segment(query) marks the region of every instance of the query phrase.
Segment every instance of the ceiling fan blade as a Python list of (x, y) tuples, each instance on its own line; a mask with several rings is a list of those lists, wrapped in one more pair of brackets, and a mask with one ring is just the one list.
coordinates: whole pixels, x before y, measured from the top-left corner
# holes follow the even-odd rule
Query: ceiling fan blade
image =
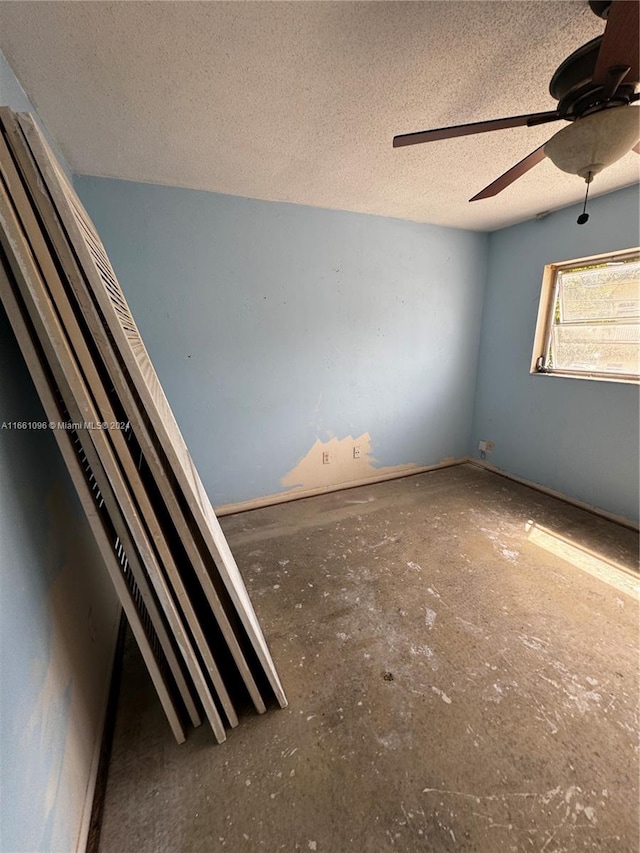
[(416, 144), (503, 129), (522, 126), (531, 126), (557, 120), (563, 117), (558, 115), (557, 111), (552, 111), (523, 115), (429, 130), (395, 136), (393, 142), (393, 148)]
[(610, 68), (628, 66), (630, 70), (623, 79), (625, 84), (640, 82), (639, 34), (640, 30), (640, 4), (635, 0), (613, 0), (609, 12), (606, 26), (592, 79), (595, 84), (606, 85), (608, 80), (608, 72)]
[(531, 169), (545, 158), (544, 144), (536, 149), (469, 200), (470, 202), (484, 199), (495, 196)]

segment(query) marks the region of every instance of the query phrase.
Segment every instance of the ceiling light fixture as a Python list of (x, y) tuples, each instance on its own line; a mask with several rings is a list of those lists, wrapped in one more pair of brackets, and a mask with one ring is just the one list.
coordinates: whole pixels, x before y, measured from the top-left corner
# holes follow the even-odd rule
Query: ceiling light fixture
[(640, 111), (636, 108), (628, 106), (619, 106), (599, 110), (574, 121), (555, 134), (544, 146), (544, 153), (560, 170), (577, 175), (585, 179), (587, 186), (582, 214), (577, 219), (578, 224), (585, 224), (589, 218), (586, 209), (589, 192), (589, 185), (595, 175), (627, 154), (636, 144), (640, 138)]
[(637, 108), (626, 106), (617, 106), (592, 113), (574, 121), (555, 134), (544, 146), (544, 153), (560, 170), (581, 176), (589, 183), (593, 176), (623, 157), (633, 148), (640, 138), (640, 112)]

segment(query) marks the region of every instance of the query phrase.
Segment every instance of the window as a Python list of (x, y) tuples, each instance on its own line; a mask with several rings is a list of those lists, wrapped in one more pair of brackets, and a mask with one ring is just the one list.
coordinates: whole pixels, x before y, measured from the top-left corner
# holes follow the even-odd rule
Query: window
[(640, 381), (640, 251), (636, 249), (616, 253), (545, 266), (531, 371), (535, 373), (636, 383)]

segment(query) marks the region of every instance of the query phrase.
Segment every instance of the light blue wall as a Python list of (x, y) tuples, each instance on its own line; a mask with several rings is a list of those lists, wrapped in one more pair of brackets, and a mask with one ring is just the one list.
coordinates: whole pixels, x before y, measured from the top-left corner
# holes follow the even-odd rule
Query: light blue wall
[(639, 244), (639, 194), (636, 186), (594, 199), (589, 203), (590, 222), (583, 226), (575, 224), (581, 206), (560, 210), (539, 221), (534, 220), (493, 233), (491, 237), (471, 450), (476, 457), (480, 439), (494, 439), (496, 447), (489, 460), (504, 470), (629, 519), (638, 520), (639, 448), (639, 386), (556, 377), (529, 375), (544, 264), (629, 248)]
[(309, 451), (316, 440), (369, 433), (378, 465), (429, 465), (468, 453), (488, 236), (386, 218), (232, 197), (218, 194), (89, 177), (75, 177), (74, 183), (105, 243), (147, 347), (213, 503), (219, 505), (282, 492), (281, 478)]
[[(87, 177), (73, 179), (107, 246), (146, 343), (209, 492), (216, 505), (282, 492), (281, 478), (309, 451), (315, 440), (370, 433), (377, 465), (429, 465), (474, 451), (481, 437), (497, 442), (492, 461), (501, 468), (629, 518), (638, 516), (638, 387), (528, 375), (543, 264), (623, 248), (638, 242), (638, 193), (633, 188), (592, 201), (590, 225), (577, 227), (575, 208), (486, 236), (383, 218)], [(0, 851), (68, 851), (75, 847), (90, 792), (90, 767), (99, 739), (117, 607), (51, 435), (46, 432), (0, 430), (0, 637), (2, 689), (0, 693)], [(43, 414), (4, 314), (0, 309), (0, 420), (40, 420)], [(33, 109), (0, 51), (0, 102), (21, 110)], [(486, 281), (481, 357), (477, 354)]]
[[(0, 429), (0, 852), (8, 853), (48, 853), (75, 850), (91, 804), (92, 771), (100, 742), (119, 608), (52, 434), (47, 431)], [(43, 421), (43, 411), (3, 309), (0, 304), (0, 422)], [(30, 110), (30, 105), (0, 53), (0, 102), (20, 110)]]

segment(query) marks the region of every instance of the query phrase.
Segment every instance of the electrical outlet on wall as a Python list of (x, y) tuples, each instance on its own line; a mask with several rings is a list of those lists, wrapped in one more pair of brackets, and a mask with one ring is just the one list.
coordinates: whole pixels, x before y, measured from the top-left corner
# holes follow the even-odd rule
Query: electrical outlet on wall
[(357, 459), (358, 458), (360, 458), (361, 454), (361, 450), (360, 446), (354, 446), (353, 449), (353, 457)]
[(331, 460), (330, 454), (328, 451), (324, 451), (322, 455), (322, 463), (325, 464), (329, 464)]

